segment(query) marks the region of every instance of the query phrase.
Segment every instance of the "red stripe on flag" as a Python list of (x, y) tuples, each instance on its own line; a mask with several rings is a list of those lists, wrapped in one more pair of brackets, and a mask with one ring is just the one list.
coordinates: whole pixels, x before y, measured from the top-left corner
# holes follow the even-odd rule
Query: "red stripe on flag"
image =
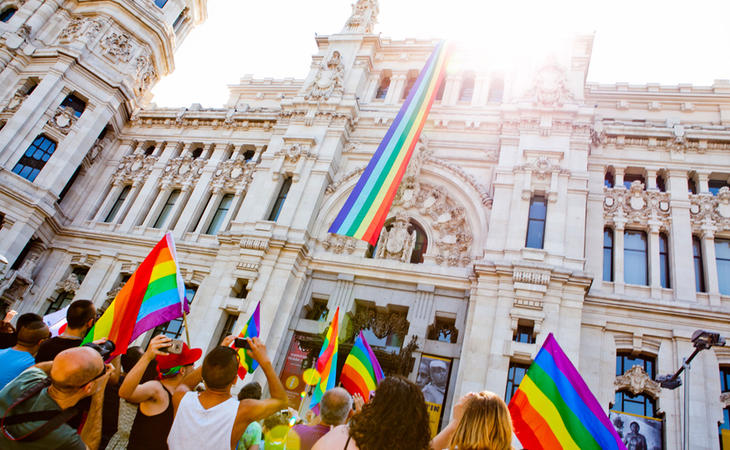
[(533, 450), (550, 449), (561, 449), (562, 446), (541, 414), (532, 407), (528, 398), (522, 391), (518, 389), (513, 396), (508, 407), (512, 418), (515, 434), (522, 444), (525, 449)]

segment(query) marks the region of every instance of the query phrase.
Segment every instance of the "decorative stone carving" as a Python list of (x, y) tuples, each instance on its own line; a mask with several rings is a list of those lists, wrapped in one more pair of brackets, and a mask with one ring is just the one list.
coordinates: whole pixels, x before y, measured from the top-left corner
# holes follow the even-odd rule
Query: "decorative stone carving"
[(233, 160), (227, 160), (219, 163), (211, 183), (212, 187), (214, 191), (226, 188), (232, 188), (238, 191), (242, 192), (246, 191), (251, 181), (257, 163), (253, 161), (246, 162), (243, 157)]
[(265, 251), (264, 252), (268, 251), (269, 247), (268, 241), (265, 240), (246, 238), (240, 240), (240, 247), (253, 250)]
[(28, 96), (28, 94), (23, 92), (23, 89), (19, 89), (8, 102), (3, 109), (4, 112), (14, 112), (20, 107), (23, 102)]
[(135, 74), (135, 85), (139, 93), (142, 93), (148, 90), (157, 78), (157, 74), (151, 57), (147, 55), (136, 57), (135, 62), (136, 73)]
[(307, 88), (304, 95), (305, 99), (327, 100), (333, 95), (341, 95), (343, 92), (343, 84), (345, 71), (344, 66), (341, 61), (341, 54), (335, 50), (326, 63), (321, 64), (313, 80)]
[(78, 119), (75, 115), (73, 108), (59, 106), (53, 116), (52, 120), (48, 122), (49, 124), (60, 132), (65, 135), (69, 132)]
[(528, 97), (532, 99), (533, 103), (538, 106), (547, 107), (560, 107), (567, 101), (575, 99), (567, 87), (567, 79), (565, 69), (561, 66), (552, 58), (537, 72), (533, 87), (528, 93)]
[(71, 22), (63, 29), (58, 38), (58, 42), (63, 44), (81, 41), (88, 42), (98, 35), (103, 26), (103, 21), (99, 18), (82, 17), (80, 16), (72, 18)]
[(61, 280), (57, 284), (57, 290), (64, 292), (74, 293), (80, 288), (80, 283), (77, 275), (72, 272), (65, 279)]
[(349, 172), (348, 173), (332, 182), (326, 189), (325, 194), (329, 195), (335, 192), (338, 188), (349, 180), (357, 177), (364, 171), (365, 167), (360, 168), (356, 169)]
[(102, 39), (101, 45), (104, 50), (102, 54), (115, 63), (126, 63), (130, 61), (134, 50), (134, 46), (132, 41), (128, 35), (123, 33), (111, 32)]
[(726, 231), (730, 230), (730, 189), (723, 186), (715, 197), (710, 193), (690, 194), (690, 218), (693, 231), (697, 232), (702, 230), (711, 232), (720, 231)]
[(656, 399), (658, 398), (661, 392), (661, 387), (659, 383), (651, 379), (641, 366), (635, 365), (621, 376), (617, 376), (614, 382), (615, 390), (625, 390), (629, 392), (633, 395), (641, 394), (645, 393)]
[(404, 337), (407, 333), (410, 325), (405, 312), (395, 311), (378, 310), (373, 306), (367, 306), (358, 305), (356, 312), (351, 318), (352, 330), (352, 336), (356, 336), (361, 330), (369, 328), (377, 337), (382, 339), (392, 334), (398, 335)]
[(170, 160), (165, 168), (160, 181), (161, 185), (167, 187), (175, 186), (180, 187), (187, 187), (192, 186), (202, 173), (203, 168), (205, 165), (206, 161), (202, 159), (193, 159), (190, 155), (176, 158)]
[(554, 173), (567, 175), (571, 175), (569, 169), (563, 169), (559, 164), (555, 164), (546, 156), (542, 155), (524, 164), (515, 166), (513, 170), (515, 172), (522, 171), (529, 172), (538, 180), (547, 180)]
[(391, 259), (403, 262), (409, 262), (416, 242), (416, 231), (408, 232), (409, 224), (407, 215), (400, 211), (396, 216), (396, 218), (389, 230), (384, 229), (381, 233), (377, 244), (376, 257), (383, 259)]
[(300, 143), (293, 143), (293, 144), (285, 146), (276, 153), (275, 156), (283, 156), (285, 161), (295, 164), (303, 157), (306, 158), (312, 157), (313, 155), (310, 151), (310, 146), (306, 144)]
[(539, 272), (529, 270), (515, 269), (513, 273), (513, 282), (525, 283), (532, 284), (548, 286), (551, 277), (549, 273)]
[(373, 27), (376, 22), (379, 9), (377, 0), (359, 0), (354, 4), (352, 6), (352, 14), (346, 23), (345, 30), (349, 32), (368, 33), (368, 34), (373, 32)]
[(144, 181), (148, 176), (157, 160), (156, 156), (146, 156), (140, 153), (125, 156), (120, 163), (114, 176), (114, 183), (117, 184), (139, 183)]
[(71, 260), (71, 264), (74, 268), (78, 267), (85, 268), (89, 268), (95, 263), (99, 256), (94, 255), (84, 254), (74, 254)]
[(92, 164), (96, 161), (106, 146), (110, 144), (114, 139), (108, 131), (104, 137), (100, 139), (98, 137), (90, 149), (86, 156), (87, 163)]
[(720, 396), (720, 401), (724, 408), (730, 406), (730, 392), (722, 392)]
[(623, 187), (609, 188), (604, 188), (604, 219), (607, 224), (634, 224), (658, 227), (667, 230), (671, 224), (670, 203), (669, 193), (652, 190), (646, 192), (642, 183), (634, 180), (629, 191)]
[(357, 240), (351, 237), (333, 234), (328, 234), (327, 238), (321, 243), (325, 250), (331, 251), (336, 254), (341, 254), (343, 253), (352, 254), (356, 248), (357, 244)]

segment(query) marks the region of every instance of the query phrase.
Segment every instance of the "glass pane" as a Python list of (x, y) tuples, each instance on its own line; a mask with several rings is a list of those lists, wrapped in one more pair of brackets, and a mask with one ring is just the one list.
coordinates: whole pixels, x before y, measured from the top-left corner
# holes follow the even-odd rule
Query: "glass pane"
[(730, 260), (723, 260), (718, 258), (717, 261), (718, 278), (719, 286), (720, 293), (724, 295), (730, 295)]
[(536, 219), (545, 220), (546, 216), (546, 203), (543, 197), (536, 196), (532, 200), (529, 211), (529, 219)]
[(528, 222), (528, 227), (526, 243), (526, 247), (531, 248), (536, 248), (540, 249), (543, 248), (544, 236), (544, 228), (545, 222), (541, 220), (536, 220), (530, 219)]
[(715, 239), (716, 258), (721, 259), (725, 259), (730, 260), (730, 240)]
[(625, 240), (624, 245), (625, 249), (641, 251), (646, 252), (647, 247), (646, 236), (644, 232), (638, 231), (626, 231), (624, 237), (625, 235)]

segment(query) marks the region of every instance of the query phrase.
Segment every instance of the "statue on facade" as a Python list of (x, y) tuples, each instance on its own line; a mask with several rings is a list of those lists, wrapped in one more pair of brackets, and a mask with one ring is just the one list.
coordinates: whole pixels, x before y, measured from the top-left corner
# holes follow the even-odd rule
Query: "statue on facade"
[(379, 11), (377, 0), (359, 0), (351, 6), (353, 10), (352, 14), (346, 23), (345, 31), (351, 32), (372, 33), (374, 24), (376, 23), (377, 15)]
[(308, 87), (304, 97), (307, 99), (327, 100), (333, 95), (338, 94), (342, 94), (344, 90), (344, 66), (341, 61), (341, 56), (338, 51), (334, 51), (331, 57), (325, 62), (321, 64), (313, 80)]
[(416, 239), (416, 234), (415, 229), (409, 233), (408, 229), (409, 227), (408, 217), (401, 212), (397, 216), (390, 229), (382, 231), (377, 246), (376, 253), (376, 257), (383, 259), (387, 259), (398, 260), (402, 262), (409, 262), (415, 245)]

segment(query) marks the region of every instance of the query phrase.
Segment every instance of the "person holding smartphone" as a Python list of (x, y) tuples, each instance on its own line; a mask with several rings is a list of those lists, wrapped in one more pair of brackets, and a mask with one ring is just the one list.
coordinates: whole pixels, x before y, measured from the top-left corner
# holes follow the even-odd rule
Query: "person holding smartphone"
[[(163, 335), (158, 335), (151, 340), (145, 353), (126, 376), (119, 390), (119, 396), (131, 403), (140, 405), (129, 435), (128, 450), (143, 449), (150, 450), (167, 449), (167, 438), (174, 419), (172, 396), (178, 386), (183, 382), (183, 378), (194, 370), (192, 365), (202, 356), (202, 350), (197, 348), (190, 349), (185, 343), (175, 341)], [(154, 359), (160, 372), (158, 379), (140, 383), (143, 376)]]

